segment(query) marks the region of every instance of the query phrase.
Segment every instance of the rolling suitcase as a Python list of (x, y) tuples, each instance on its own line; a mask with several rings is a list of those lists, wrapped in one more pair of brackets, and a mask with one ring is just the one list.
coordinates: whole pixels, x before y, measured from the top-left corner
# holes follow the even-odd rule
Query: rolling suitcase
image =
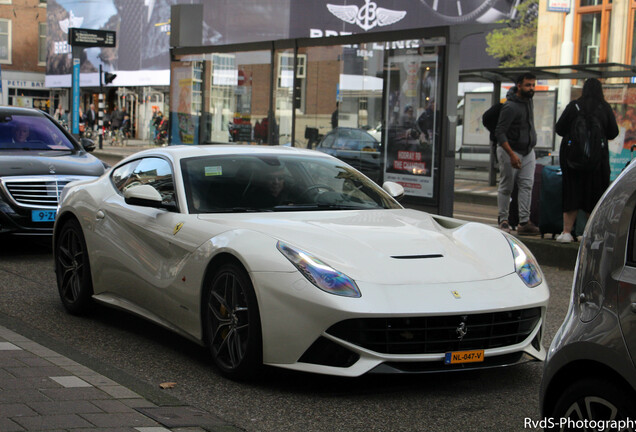
[(544, 166), (542, 172), (542, 181), (540, 191), (540, 200), (539, 227), (542, 237), (547, 233), (552, 234), (553, 239), (557, 235), (561, 233), (563, 226), (562, 197), (562, 174), (560, 166), (556, 165)]

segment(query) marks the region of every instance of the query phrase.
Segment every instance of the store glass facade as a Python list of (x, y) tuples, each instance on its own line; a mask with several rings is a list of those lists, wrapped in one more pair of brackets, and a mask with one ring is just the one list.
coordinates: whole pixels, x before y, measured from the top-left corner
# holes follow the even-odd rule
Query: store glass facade
[[(175, 55), (171, 68), (171, 144), (215, 143), (236, 142), (248, 144), (265, 144), (315, 148), (325, 136), (329, 136), (330, 150), (348, 152), (349, 163), (370, 174), (375, 181), (390, 180), (402, 183), (408, 195), (432, 200), (435, 193), (435, 174), (439, 164), (441, 91), (444, 69), (445, 37), (425, 38), (328, 45), (326, 38), (312, 45), (310, 40), (282, 41), (268, 49), (242, 51), (238, 45), (229, 50), (224, 47), (210, 47), (211, 52), (198, 55)], [(358, 131), (370, 136), (371, 145), (363, 144)]]

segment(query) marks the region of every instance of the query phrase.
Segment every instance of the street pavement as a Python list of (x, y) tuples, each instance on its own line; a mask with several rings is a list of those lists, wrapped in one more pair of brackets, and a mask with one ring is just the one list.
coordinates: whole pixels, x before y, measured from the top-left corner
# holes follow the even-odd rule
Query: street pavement
[[(26, 331), (8, 322), (0, 323), (0, 432), (45, 430), (49, 431), (170, 432), (234, 432), (240, 430), (197, 408), (181, 404), (178, 400), (163, 400), (158, 404), (113, 380), (106, 377), (60, 353), (63, 349), (50, 349), (23, 335)], [(537, 257), (539, 262), (572, 270), (579, 243), (562, 245), (549, 238), (539, 238), (521, 237)], [(475, 180), (457, 179), (455, 183), (455, 199), (457, 203), (464, 202), (496, 207), (496, 188)], [(115, 147), (107, 143), (94, 151), (95, 155), (106, 160), (115, 161), (146, 148), (153, 147), (150, 143), (131, 139), (126, 147)]]

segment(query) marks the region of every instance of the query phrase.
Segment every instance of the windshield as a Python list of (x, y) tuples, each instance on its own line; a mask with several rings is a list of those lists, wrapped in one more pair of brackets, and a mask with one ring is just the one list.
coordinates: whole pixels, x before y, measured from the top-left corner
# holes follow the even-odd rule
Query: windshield
[(0, 151), (14, 150), (29, 151), (74, 151), (75, 147), (58, 127), (46, 117), (42, 116), (14, 115), (3, 116), (0, 120)]
[(181, 166), (190, 213), (242, 212), (251, 211), (303, 211), (326, 210), (402, 208), (387, 193), (370, 180), (340, 161), (318, 157), (302, 156), (240, 155), (242, 156), (213, 156), (184, 159)]

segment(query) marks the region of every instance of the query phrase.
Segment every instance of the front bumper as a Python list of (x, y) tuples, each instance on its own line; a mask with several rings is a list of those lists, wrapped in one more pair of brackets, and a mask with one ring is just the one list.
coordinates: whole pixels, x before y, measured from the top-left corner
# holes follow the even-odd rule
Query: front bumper
[[(263, 362), (269, 365), (310, 372), (344, 376), (358, 376), (368, 372), (381, 373), (415, 373), (492, 367), (517, 363), (528, 357), (539, 360), (545, 360), (546, 351), (542, 344), (542, 329), (549, 297), (548, 287), (545, 282), (534, 288), (527, 288), (515, 273), (495, 280), (465, 283), (407, 286), (385, 286), (357, 281), (362, 293), (362, 298), (346, 298), (326, 293), (315, 287), (297, 273), (262, 273), (251, 273), (258, 298), (263, 336)], [(520, 335), (492, 343), (487, 336), (482, 343), (477, 338), (470, 338), (471, 332), (479, 333), (477, 316), (522, 318), (524, 311), (530, 311), (531, 319), (526, 319), (523, 325), (506, 331)], [(484, 349), (484, 357), (482, 362), (446, 365), (444, 360), (448, 351)], [(450, 341), (463, 322), (468, 332), (461, 342)], [(376, 343), (391, 333), (394, 337), (390, 343)], [(446, 330), (434, 329), (438, 322), (446, 322)], [(374, 322), (369, 328), (363, 328), (362, 322)], [(449, 341), (446, 345), (436, 343), (442, 339)]]

